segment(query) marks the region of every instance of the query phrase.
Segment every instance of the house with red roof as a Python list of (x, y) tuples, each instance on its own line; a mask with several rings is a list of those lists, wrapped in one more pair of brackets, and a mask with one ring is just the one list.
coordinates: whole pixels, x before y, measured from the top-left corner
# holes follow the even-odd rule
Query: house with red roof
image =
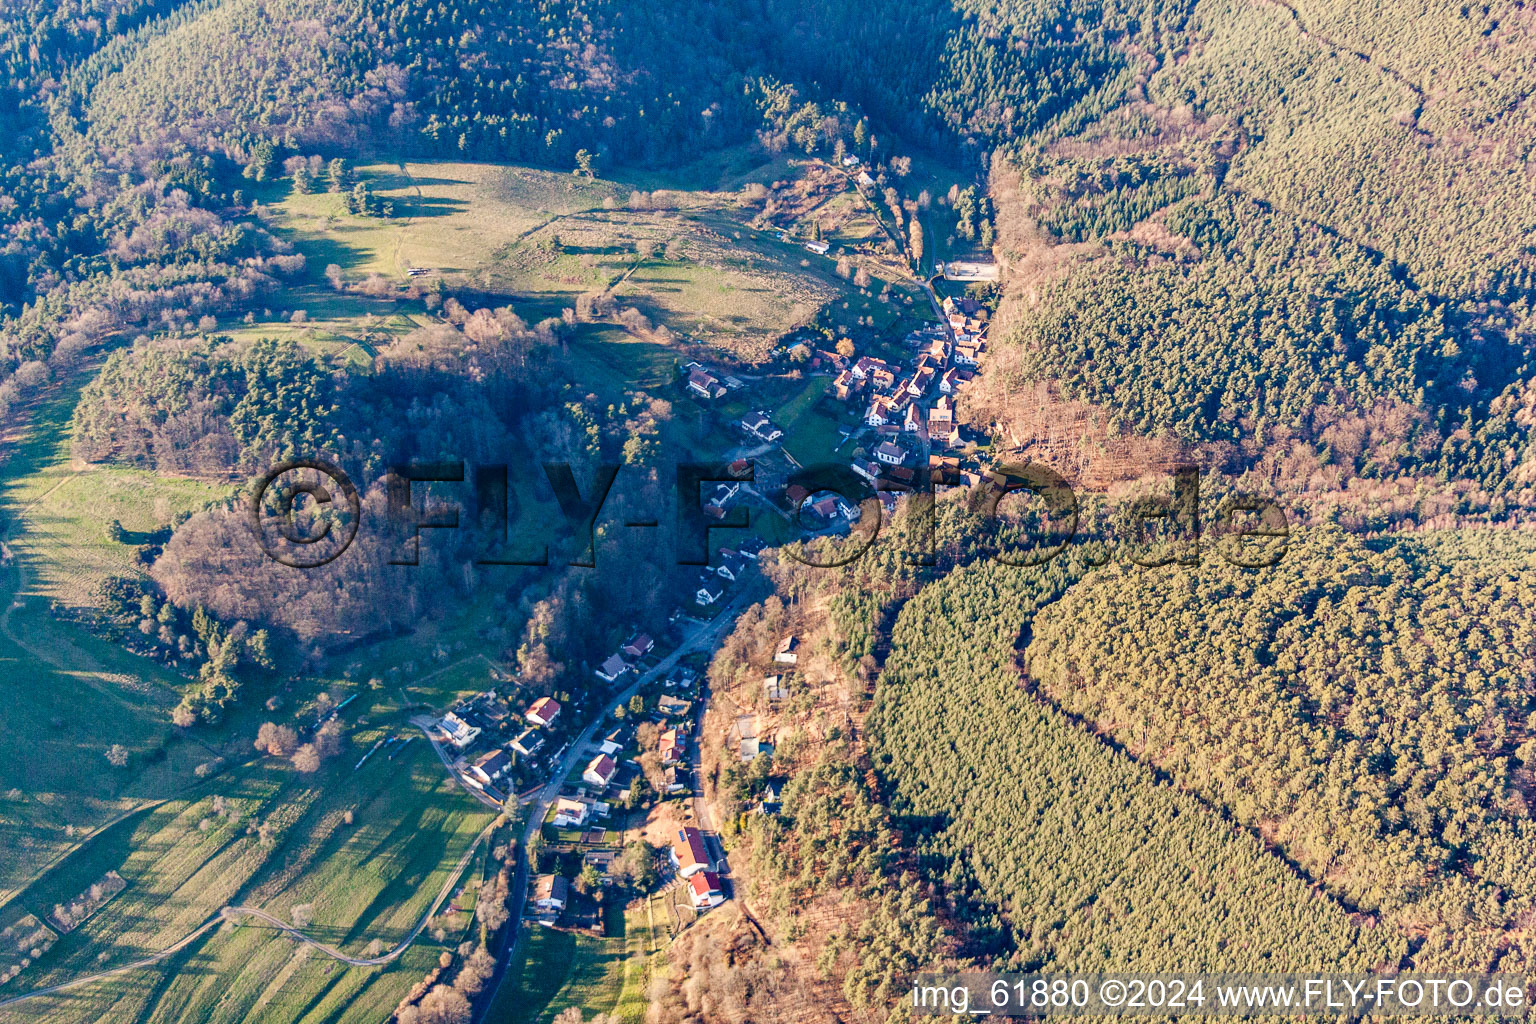
[(672, 844), (671, 859), (680, 877), (689, 878), (702, 871), (713, 871), (713, 865), (710, 859), (701, 833), (697, 828), (685, 827), (678, 830), (677, 835)]
[(598, 754), (587, 766), (583, 774), (583, 780), (596, 787), (606, 789), (611, 782), (617, 770), (617, 763), (608, 754)]

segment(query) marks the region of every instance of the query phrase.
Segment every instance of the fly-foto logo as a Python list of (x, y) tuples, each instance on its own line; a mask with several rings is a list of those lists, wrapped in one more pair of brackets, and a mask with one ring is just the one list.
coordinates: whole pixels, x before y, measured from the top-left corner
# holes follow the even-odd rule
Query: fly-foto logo
[[(419, 565), (424, 530), (457, 530), (466, 519), (478, 528), (489, 549), (474, 560), (484, 566), (545, 566), (553, 563), (558, 531), (565, 538), (561, 561), (569, 566), (596, 567), (596, 528), (623, 466), (600, 463), (587, 468), (583, 484), (570, 463), (544, 462), (541, 472), (560, 515), (554, 521), (513, 528), (514, 487), (507, 465), (450, 461), (396, 465), (382, 479), (385, 521), (391, 535), (390, 565)], [(754, 507), (802, 529), (803, 536), (781, 546), (786, 556), (808, 566), (828, 568), (848, 565), (871, 551), (885, 526), (885, 480), (872, 483), (840, 463), (806, 467), (789, 479), (786, 493), (798, 495), (788, 517), (754, 489), (755, 466), (748, 464), (680, 463), (675, 466), (671, 537), (678, 565), (708, 566), (716, 531), (751, 530)], [(1199, 564), (1203, 548), (1213, 548), (1222, 561), (1252, 569), (1273, 565), (1285, 555), (1290, 528), (1283, 508), (1273, 499), (1244, 493), (1227, 493), (1208, 523), (1200, 519), (1200, 471), (1185, 465), (1173, 469), (1171, 495), (1128, 502), (1109, 537), (1097, 533), (1089, 564), (1106, 564), (1117, 550), (1130, 563), (1145, 567)], [(341, 555), (357, 537), (364, 510), (358, 489), (340, 467), (319, 458), (281, 462), (256, 482), (248, 510), (253, 530), (265, 554), (283, 566), (319, 568)], [(996, 466), (970, 488), (970, 506), (984, 522), (999, 519), (1008, 496), (1025, 493), (1036, 499), (1035, 529), (997, 546), (991, 556), (1004, 564), (1026, 567), (1047, 564), (1078, 541), (1082, 508), (1066, 478), (1041, 463)], [(904, 532), (907, 559), (916, 564), (934, 564), (937, 511), (934, 497), (947, 488), (944, 474), (937, 469), (896, 492), (910, 497), (915, 528)], [(661, 529), (662, 515), (629, 516), (621, 525), (631, 529)], [(846, 513), (847, 522), (829, 523), (806, 512), (823, 506)], [(840, 543), (818, 546), (806, 543), (811, 537), (837, 535)], [(460, 490), (457, 501), (442, 495)]]

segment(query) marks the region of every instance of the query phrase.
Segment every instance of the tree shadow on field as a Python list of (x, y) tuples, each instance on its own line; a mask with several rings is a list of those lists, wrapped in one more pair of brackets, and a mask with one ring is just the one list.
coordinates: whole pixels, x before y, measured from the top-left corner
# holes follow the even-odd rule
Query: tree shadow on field
[(391, 197), (387, 200), (393, 204), (393, 218), (428, 219), (446, 216), (467, 210), (471, 204), (465, 200), (437, 196), (423, 197), (408, 194), (401, 196)]

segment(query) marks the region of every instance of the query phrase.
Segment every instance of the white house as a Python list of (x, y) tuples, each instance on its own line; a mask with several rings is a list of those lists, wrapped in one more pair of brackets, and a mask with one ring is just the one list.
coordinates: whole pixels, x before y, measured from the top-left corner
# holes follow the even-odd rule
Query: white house
[(920, 435), (925, 429), (921, 408), (914, 404), (907, 408), (903, 423), (903, 431)]
[(721, 563), (715, 570), (718, 576), (733, 582), (737, 581), (746, 570), (746, 560), (738, 554), (733, 553), (722, 556)]
[(699, 604), (705, 606), (712, 605), (723, 597), (724, 591), (722, 586), (718, 583), (706, 578), (696, 591), (696, 599)]
[(878, 484), (880, 473), (878, 464), (865, 459), (854, 459), (850, 464), (850, 469), (871, 484)]
[(469, 770), (469, 780), (482, 786), (490, 785), (500, 779), (511, 767), (511, 760), (505, 751), (498, 749), (482, 756), (473, 763)]
[(476, 738), (481, 734), (481, 729), (471, 725), (452, 712), (448, 712), (439, 723), (451, 744), (458, 749), (462, 749), (473, 743)]
[(685, 792), (688, 787), (683, 774), (676, 766), (665, 769), (664, 778), (665, 791), (667, 795), (675, 795)]
[(866, 424), (875, 427), (882, 426), (890, 421), (890, 415), (893, 410), (893, 404), (888, 396), (877, 396), (872, 400), (864, 418)]
[(589, 809), (588, 805), (579, 801), (563, 797), (558, 799), (555, 805), (552, 823), (556, 828), (579, 828), (585, 826), (588, 819)]
[(605, 789), (611, 782), (617, 770), (617, 765), (613, 758), (605, 754), (598, 754), (587, 766), (583, 774), (583, 780), (595, 787)]
[(600, 679), (611, 684), (615, 682), (629, 670), (629, 666), (618, 653), (612, 655), (595, 671), (595, 675)]
[(695, 394), (707, 400), (712, 400), (726, 393), (726, 389), (714, 375), (702, 368), (698, 368), (691, 371), (688, 377), (688, 389)]
[(558, 716), (561, 710), (561, 705), (550, 697), (545, 696), (534, 702), (525, 714), (525, 719), (534, 725), (548, 728)]
[(798, 659), (798, 649), (801, 643), (796, 636), (792, 634), (785, 637), (779, 644), (775, 652), (774, 661), (783, 664), (796, 664)]
[(907, 454), (905, 450), (889, 441), (880, 443), (875, 449), (875, 454), (878, 460), (890, 465), (902, 465), (906, 460)]
[(654, 641), (646, 634), (641, 633), (634, 637), (624, 644), (620, 652), (632, 660), (642, 658), (654, 648)]
[(569, 897), (569, 882), (563, 875), (540, 875), (535, 882), (533, 894), (534, 905), (540, 912), (557, 914), (565, 910)]
[(775, 442), (783, 436), (783, 431), (774, 425), (770, 418), (763, 412), (759, 411), (745, 416), (741, 422), (742, 429), (765, 442)]
[(702, 835), (697, 828), (687, 827), (678, 830), (670, 852), (672, 862), (680, 877), (689, 878), (701, 871), (709, 871), (713, 869)]
[(725, 899), (718, 876), (713, 871), (702, 871), (689, 878), (690, 892), (690, 899), (695, 909), (702, 910), (711, 909), (723, 903)]
[(814, 253), (820, 255), (826, 255), (830, 248), (829, 243), (819, 240), (816, 240), (805, 243), (805, 248)]
[(770, 702), (781, 702), (788, 697), (788, 689), (784, 684), (782, 675), (769, 675), (764, 677), (764, 684), (765, 698)]
[(514, 751), (523, 756), (531, 756), (542, 748), (544, 741), (543, 736), (532, 728), (526, 730), (513, 740), (512, 746)]

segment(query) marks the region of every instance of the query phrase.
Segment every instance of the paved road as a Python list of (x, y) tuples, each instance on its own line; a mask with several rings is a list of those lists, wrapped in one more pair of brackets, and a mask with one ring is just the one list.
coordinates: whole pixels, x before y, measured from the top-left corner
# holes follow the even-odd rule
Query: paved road
[(377, 957), (365, 958), (349, 956), (306, 935), (296, 927), (258, 908), (239, 906), (224, 906), (202, 925), (167, 948), (149, 956), (125, 965), (0, 1000), (0, 1009), (25, 1001), (61, 993), (93, 982), (153, 965), (177, 953), (216, 926), (240, 916), (251, 917), (268, 924), (295, 939), (316, 948), (331, 958), (352, 966), (374, 966), (388, 963), (398, 958), (417, 938), (457, 884), (479, 845), (492, 833), (494, 821), (470, 845), (415, 928), (391, 950)]
[(500, 987), (511, 972), (507, 969), (524, 934), (521, 923), (527, 890), (529, 867), (526, 851), (535, 833), (541, 829), (549, 808), (557, 797), (567, 777), (583, 755), (589, 753), (586, 748), (599, 728), (606, 722), (617, 706), (628, 701), (639, 689), (668, 672), (685, 656), (706, 643), (715, 643), (724, 631), (734, 624), (738, 611), (750, 600), (755, 588), (748, 584), (712, 620), (702, 625), (670, 654), (611, 699), (572, 743), (563, 761), (554, 770), (549, 781), (530, 806), (528, 819), (522, 838), (516, 875), (509, 905), (514, 936), (502, 959), (501, 973), (485, 1004), (494, 1004)]
[(433, 730), (437, 720), (427, 714), (411, 717), (410, 722), (424, 733), (450, 775), (466, 792), (474, 796), (489, 807), (501, 810), (503, 805), (481, 790), (469, 785), (458, 772), (453, 769), (453, 760), (435, 736)]

